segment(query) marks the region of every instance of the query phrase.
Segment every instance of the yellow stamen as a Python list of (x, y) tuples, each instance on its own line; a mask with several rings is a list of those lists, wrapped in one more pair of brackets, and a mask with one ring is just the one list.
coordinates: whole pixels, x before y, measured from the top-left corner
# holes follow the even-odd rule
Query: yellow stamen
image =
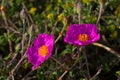
[(79, 34), (78, 39), (79, 40), (83, 42), (86, 42), (89, 38), (90, 37), (86, 34)]
[(48, 54), (48, 46), (44, 45), (42, 46), (38, 49), (39, 56), (40, 55), (44, 57)]

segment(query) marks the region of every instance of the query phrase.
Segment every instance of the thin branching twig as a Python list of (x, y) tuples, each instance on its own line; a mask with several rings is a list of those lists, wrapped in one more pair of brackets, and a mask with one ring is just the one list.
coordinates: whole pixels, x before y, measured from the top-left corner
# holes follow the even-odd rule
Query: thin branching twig
[(85, 60), (87, 71), (88, 80), (90, 80), (91, 77), (88, 64), (87, 54), (86, 53), (85, 48), (84, 46), (83, 51)]
[(108, 51), (117, 57), (120, 58), (120, 54), (109, 47), (100, 43), (93, 43), (93, 45), (104, 48), (104, 49)]
[(57, 20), (54, 25), (52, 29), (51, 34), (53, 34), (58, 23), (58, 20)]
[(47, 22), (44, 22), (45, 26), (44, 34), (45, 33), (48, 31), (48, 26)]
[(22, 57), (14, 68), (11, 72), (9, 78), (14, 75), (15, 70), (16, 70), (24, 59), (26, 55), (26, 51), (25, 53)]
[(81, 0), (76, 0), (76, 7), (78, 15), (78, 17), (79, 25), (81, 22), (81, 11), (82, 7), (81, 9), (82, 5)]
[(12, 64), (12, 63), (16, 58), (18, 54), (17, 52), (16, 55), (15, 53), (12, 59), (7, 66), (8, 69)]
[(68, 71), (69, 70), (65, 70), (63, 74), (58, 78), (58, 80), (62, 80), (62, 79)]
[(56, 44), (58, 40), (59, 40), (63, 33), (66, 26), (67, 25), (64, 25), (58, 37), (56, 38), (55, 42)]
[(25, 35), (26, 23), (26, 12), (24, 7), (23, 7), (20, 13), (21, 19), (22, 19), (23, 27), (22, 38), (21, 42), (22, 48), (21, 46), (22, 51), (21, 49), (21, 54), (22, 54), (24, 50), (24, 44), (26, 35), (25, 37)]
[(101, 15), (103, 11), (103, 1), (101, 0), (99, 0), (100, 8), (99, 9), (99, 13), (98, 18), (96, 24), (97, 25), (100, 19)]
[[(26, 56), (26, 51), (24, 54), (16, 65), (11, 71), (10, 76), (9, 75), (8, 79), (13, 76), (15, 71), (17, 70), (15, 69), (19, 69), (18, 68), (23, 60), (24, 60)], [(29, 37), (28, 46), (30, 46), (31, 38), (31, 33), (29, 34), (30, 36)], [(31, 29), (32, 25), (28, 30), (30, 32), (32, 32), (32, 27)], [(27, 35), (26, 32), (25, 35)]]
[[(8, 28), (8, 23), (6, 15), (4, 9), (5, 7), (3, 3), (2, 3), (0, 8), (2, 15), (3, 21), (4, 19), (5, 27)], [(10, 32), (7, 28), (7, 34), (9, 46), (10, 53), (13, 53), (12, 47), (12, 43), (9, 36), (10, 36)]]
[(27, 14), (32, 24), (34, 24), (34, 19), (33, 21), (31, 14), (30, 16), (29, 12), (24, 3), (22, 3), (22, 5), (25, 10), (25, 11)]
[(58, 63), (61, 67), (65, 69), (64, 64), (65, 63), (61, 63), (59, 60), (52, 56), (51, 58)]
[(26, 78), (34, 71), (32, 70), (26, 74), (21, 80), (26, 80)]
[(90, 80), (94, 80), (94, 78), (95, 78), (99, 75), (102, 70), (102, 68), (99, 68), (97, 72)]

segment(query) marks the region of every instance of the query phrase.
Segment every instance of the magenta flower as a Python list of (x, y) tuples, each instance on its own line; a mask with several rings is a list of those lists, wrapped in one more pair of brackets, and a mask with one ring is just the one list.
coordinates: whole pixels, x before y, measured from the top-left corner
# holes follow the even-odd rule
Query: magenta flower
[(38, 36), (34, 41), (34, 45), (28, 48), (27, 51), (28, 61), (32, 64), (33, 64), (32, 70), (34, 70), (46, 60), (51, 56), (53, 48), (54, 42), (54, 37), (51, 35), (46, 34), (42, 33), (44, 34), (39, 34)]
[(71, 44), (82, 46), (90, 44), (99, 40), (100, 39), (100, 35), (97, 28), (94, 24), (73, 24), (71, 25), (70, 25), (68, 30), (66, 34), (66, 37), (64, 38), (64, 42)]

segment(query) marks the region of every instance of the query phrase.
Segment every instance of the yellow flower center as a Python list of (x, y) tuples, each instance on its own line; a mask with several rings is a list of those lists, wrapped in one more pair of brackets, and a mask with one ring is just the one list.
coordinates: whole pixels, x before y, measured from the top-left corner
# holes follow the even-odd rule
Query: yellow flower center
[(48, 51), (48, 46), (44, 45), (42, 46), (38, 49), (39, 56), (40, 55), (44, 57), (47, 55)]
[(89, 38), (90, 37), (86, 34), (79, 34), (78, 39), (79, 40), (83, 42), (86, 42)]

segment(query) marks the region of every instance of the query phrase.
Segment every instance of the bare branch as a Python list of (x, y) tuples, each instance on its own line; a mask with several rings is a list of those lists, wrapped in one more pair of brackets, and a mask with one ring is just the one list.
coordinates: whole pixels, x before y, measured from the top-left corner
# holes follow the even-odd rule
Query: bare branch
[(62, 79), (68, 71), (67, 69), (65, 72), (64, 70), (64, 72), (58, 79), (58, 80), (62, 80)]
[(97, 25), (100, 19), (101, 15), (103, 11), (103, 1), (101, 0), (99, 0), (100, 8), (99, 9), (99, 13), (98, 18), (96, 24)]
[(93, 45), (104, 48), (104, 49), (108, 51), (117, 57), (120, 58), (120, 54), (109, 47), (99, 43), (93, 43)]
[(92, 80), (98, 75), (99, 75), (102, 70), (102, 68), (99, 68), (97, 72), (90, 80)]

